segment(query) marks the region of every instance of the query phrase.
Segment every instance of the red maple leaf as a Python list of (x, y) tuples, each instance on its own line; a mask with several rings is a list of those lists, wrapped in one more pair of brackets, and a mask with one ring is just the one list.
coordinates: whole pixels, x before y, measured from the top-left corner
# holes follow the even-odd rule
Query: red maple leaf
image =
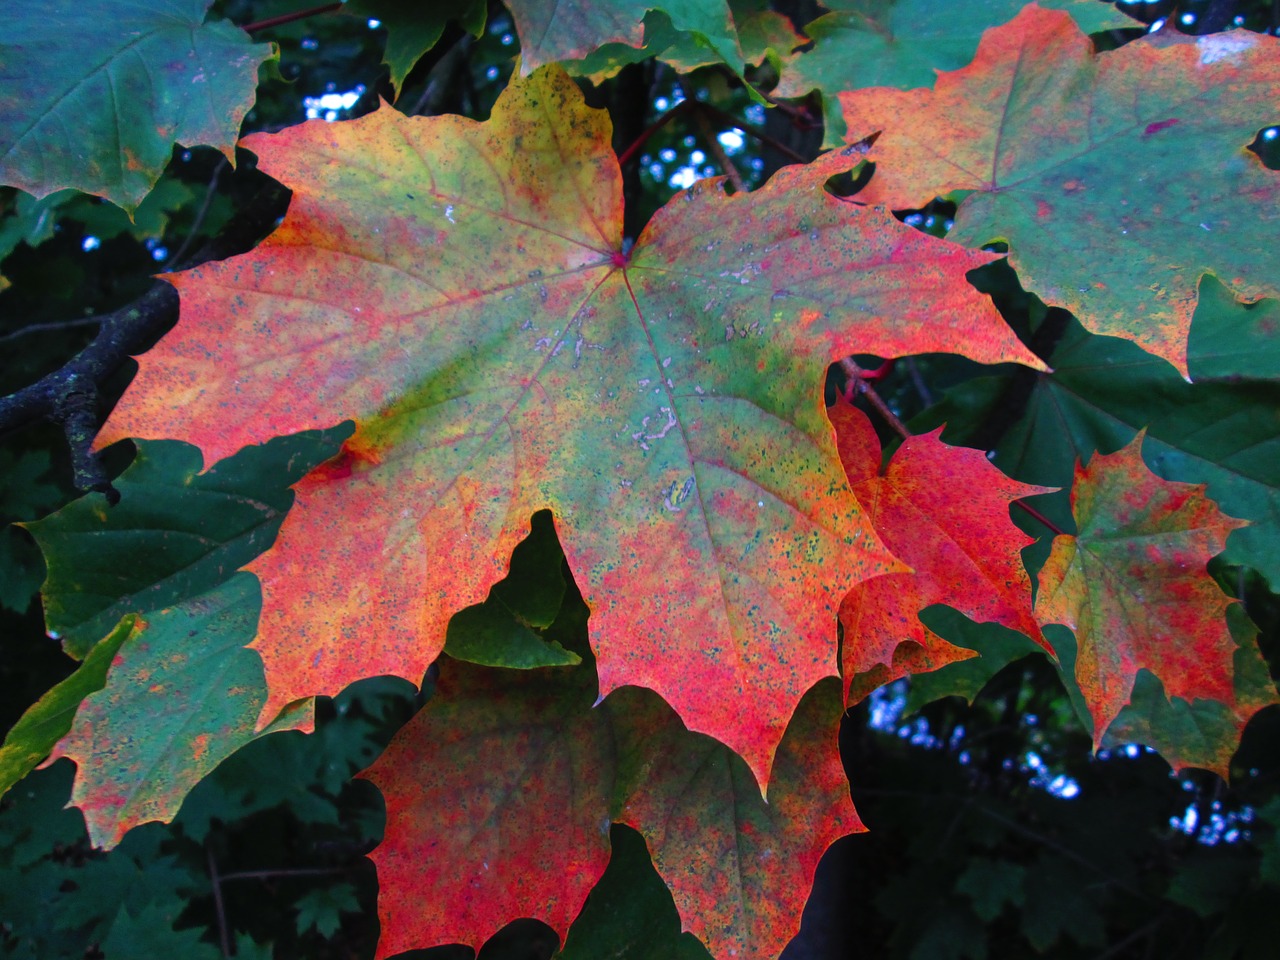
[[(869, 419), (841, 397), (827, 412), (837, 432), (839, 451), (854, 493), (882, 541), (914, 572), (885, 574), (855, 585), (839, 609), (844, 630), (843, 665), (846, 697), (854, 699), (906, 673), (927, 671), (975, 655), (940, 638), (921, 623), (916, 612), (935, 603), (946, 603), (978, 622), (996, 622), (1026, 634), (1052, 653), (1033, 615), (1030, 583), (1019, 552), (1032, 541), (1009, 518), (1010, 502), (1053, 489), (1014, 481), (1003, 474), (978, 450), (947, 446), (940, 441), (941, 428), (930, 434), (906, 438), (882, 472), (880, 442)], [(851, 689), (855, 677), (874, 672)]]
[(659, 873), (670, 888), (685, 928), (700, 937), (716, 957), (775, 958), (795, 932), (818, 860), (834, 839), (864, 829), (852, 806), (836, 740), (842, 708), (834, 679), (820, 684), (802, 700), (779, 748), (768, 804), (762, 799), (754, 775), (740, 758), (714, 739), (689, 732), (670, 708), (652, 693), (632, 687), (616, 691), (594, 710), (590, 668), (552, 668), (531, 673), (482, 667), (445, 659), (436, 694), (364, 775), (378, 786), (387, 803), (385, 840), (372, 854), (379, 876), (382, 931), (377, 957), (441, 943), (458, 942), (477, 947), (509, 921), (525, 915), (542, 919), (562, 938), (609, 860), (610, 822), (625, 822), (644, 835)]

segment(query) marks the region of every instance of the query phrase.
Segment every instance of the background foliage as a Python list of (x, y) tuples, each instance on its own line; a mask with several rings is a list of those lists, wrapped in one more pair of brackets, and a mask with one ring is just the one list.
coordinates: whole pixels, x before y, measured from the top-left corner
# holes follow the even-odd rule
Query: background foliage
[[(96, 850), (72, 796), (73, 762), (62, 758), (23, 777), (0, 803), (0, 955), (19, 957), (251, 956), (371, 957), (378, 939), (377, 878), (367, 854), (384, 838), (383, 798), (371, 782), (357, 778), (434, 692), (434, 670), (420, 687), (389, 676), (364, 680), (315, 705), (315, 733), (297, 716), (252, 740), (259, 704), (223, 694), (260, 681), (261, 663), (238, 645), (235, 618), (258, 602), (251, 576), (226, 577), (269, 543), (291, 501), (288, 485), (339, 448), (347, 428), (289, 437), (202, 474), (189, 446), (156, 441), (107, 449), (104, 468), (123, 496), (107, 525), (143, 539), (129, 567), (101, 547), (102, 495), (80, 497), (64, 432), (54, 423), (7, 424), (0, 451), (0, 523), (0, 562), (0, 722), (8, 729), (77, 666), (63, 648), (103, 671), (134, 628), (130, 610), (167, 610), (146, 625), (155, 647), (146, 676), (164, 668), (188, 712), (213, 711), (235, 751), (198, 783), (156, 776), (186, 798), (172, 823), (143, 823)], [(922, 618), (935, 633), (982, 656), (890, 683), (850, 709), (841, 726), (841, 752), (864, 833), (837, 841), (822, 860), (800, 931), (783, 956), (966, 957), (1271, 957), (1280, 936), (1273, 904), (1280, 878), (1279, 714), (1273, 706), (1253, 716), (1234, 755), (1169, 770), (1200, 718), (1151, 723), (1164, 692), (1141, 685), (1097, 755), (1079, 709), (1081, 694), (1026, 636), (933, 605)], [(1131, 343), (1086, 332), (1070, 315), (1023, 292), (1012, 270), (996, 265), (976, 278), (1026, 344), (1051, 352), (1052, 378), (933, 353), (898, 363), (876, 390), (917, 435), (946, 423), (945, 440), (976, 448), (1021, 482), (1067, 486), (1076, 455), (1119, 450), (1145, 425), (1153, 469), (1199, 464), (1223, 505), (1270, 503), (1276, 489), (1274, 300), (1244, 311), (1208, 277), (1187, 352), (1193, 383)], [(840, 141), (843, 121), (826, 84), (916, 86), (969, 62), (981, 30), (1016, 15), (1020, 3), (953, 4), (931, 21), (938, 5), (902, 0), (896, 4), (775, 4), (737, 61), (689, 39), (705, 32), (660, 9), (645, 15), (647, 47), (525, 51), (526, 61), (577, 58), (589, 103), (609, 109), (623, 166), (630, 238), (680, 186), (732, 163), (744, 189), (762, 183), (783, 164)], [(150, 191), (125, 178), (114, 198), (135, 211), (68, 189), (37, 200), (12, 186), (0, 189), (0, 394), (11, 394), (59, 367), (95, 337), (96, 318), (145, 296), (152, 275), (254, 247), (284, 209), (284, 199), (244, 150), (166, 145), (236, 136), (207, 128), (149, 147), (160, 179)], [(457, 113), (484, 120), (511, 77), (520, 43), (519, 19), (497, 4), (432, 21), (410, 5), (374, 0), (258, 28), (299, 7), (284, 0), (226, 0), (209, 9), (207, 22), (254, 26), (253, 39), (278, 44), (279, 62), (264, 62), (241, 134), (366, 114), (384, 97), (412, 116)], [(452, 622), (449, 649), (477, 662), (504, 662), (513, 643), (543, 665), (590, 661), (583, 605), (544, 515), (537, 516), (505, 587)], [(563, 956), (707, 956), (681, 922), (637, 831), (614, 823), (610, 865), (563, 942)], [(1280, 27), (1274, 3), (1090, 4), (1098, 49), (1121, 47), (1162, 17), (1186, 32)], [(1251, 533), (1210, 570), (1258, 628), (1257, 644), (1275, 677), (1280, 604), (1271, 588), (1275, 543)], [(483, 957), (549, 957), (562, 947), (550, 927), (528, 920), (511, 923), (480, 950)], [(78, 719), (90, 731), (152, 721), (115, 672), (109, 709)], [(902, 221), (938, 236), (952, 228), (956, 195), (897, 212)], [(860, 51), (839, 62), (896, 66), (902, 76), (831, 77), (822, 50)], [(229, 637), (217, 665), (181, 657), (191, 629)], [(861, 14), (881, 10), (897, 33), (892, 61)], [(34, 719), (68, 729), (82, 688)], [(123, 390), (132, 373), (124, 365), (103, 383), (99, 420)], [(2, 59), (0, 97), (39, 96)], [(85, 142), (98, 135), (100, 113), (89, 99), (74, 108)], [(807, 61), (789, 59), (787, 24), (816, 41)], [(1071, 524), (1064, 494), (1035, 501), (1057, 524)], [(1033, 568), (1049, 553), (1043, 527), (1015, 518), (1039, 543), (1027, 553)], [(142, 794), (127, 799), (139, 816), (173, 799)], [(1273, 170), (1280, 157), (1260, 129), (1254, 147)], [(1068, 668), (1075, 641), (1061, 630), (1050, 638)], [(91, 35), (69, 20), (56, 27), (79, 44)], [(15, 4), (23, 17), (53, 17), (44, 5)], [(740, 25), (767, 4), (733, 4)], [(25, 760), (5, 753), (0, 773), (23, 772)], [(241, 45), (243, 33), (221, 25), (217, 41)], [(420, 952), (433, 957), (470, 955), (456, 945)], [(137, 531), (159, 513), (178, 526)], [(626, 151), (659, 118), (669, 118), (632, 153)], [(1193, 186), (1202, 172), (1191, 162), (1177, 174)], [(781, 102), (767, 108), (742, 80)], [(897, 439), (872, 413), (888, 449)]]

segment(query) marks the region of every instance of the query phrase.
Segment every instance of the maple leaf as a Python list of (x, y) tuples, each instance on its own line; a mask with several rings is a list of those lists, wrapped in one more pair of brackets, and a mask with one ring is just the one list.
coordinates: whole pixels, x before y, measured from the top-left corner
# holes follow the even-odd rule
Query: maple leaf
[[(1229, 702), (1208, 698), (1187, 699), (1168, 696), (1160, 679), (1147, 669), (1137, 671), (1131, 697), (1098, 740), (1101, 748), (1110, 749), (1132, 742), (1154, 748), (1177, 772), (1189, 766), (1211, 770), (1229, 782), (1231, 759), (1238, 749), (1243, 729), (1258, 711), (1280, 701), (1276, 688), (1258, 645), (1258, 630), (1239, 604), (1230, 604), (1226, 611), (1226, 623), (1234, 642), (1232, 666), (1233, 696)], [(1053, 628), (1062, 655), (1059, 672), (1079, 712), (1085, 697), (1075, 678), (1075, 640), (1062, 628)], [(1092, 721), (1086, 709), (1080, 716), (1087, 729)]]
[(1060, 623), (1074, 630), (1078, 647), (1075, 675), (1093, 718), (1095, 747), (1131, 696), (1137, 671), (1146, 669), (1162, 682), (1168, 698), (1216, 700), (1234, 707), (1233, 663), (1236, 647), (1223, 616), (1230, 601), (1204, 569), (1208, 559), (1222, 551), (1228, 533), (1246, 523), (1226, 516), (1203, 494), (1204, 486), (1159, 480), (1141, 459), (1142, 433), (1130, 444), (1113, 455), (1095, 455), (1086, 467), (1078, 464), (1071, 497), (1079, 534), (1055, 538), (1049, 559), (1040, 572), (1035, 614), (1042, 624)]
[(1092, 331), (1130, 338), (1187, 374), (1187, 339), (1201, 277), (1211, 272), (1247, 301), (1280, 294), (1274, 237), (1280, 224), (1280, 177), (1245, 148), (1275, 116), (1274, 93), (1280, 83), (1280, 39), (1243, 31), (1197, 37), (1163, 32), (1099, 55), (1067, 14), (1030, 5), (1008, 24), (987, 31), (970, 66), (940, 75), (933, 90), (864, 89), (839, 95), (851, 137), (883, 131), (875, 144), (876, 173), (860, 198), (906, 208), (957, 190), (975, 191), (960, 202), (949, 238), (975, 247), (1004, 240), (1025, 287), (1074, 312)]
[[(827, 144), (839, 143), (845, 128), (837, 93), (868, 86), (916, 87), (932, 85), (939, 71), (960, 68), (970, 61), (984, 30), (1013, 16), (1023, 7), (1023, 0), (951, 0), (943, 5), (931, 0), (829, 0), (823, 4), (829, 11), (804, 27), (812, 43), (808, 49), (785, 59), (778, 87), (772, 93), (779, 98), (801, 97), (816, 89), (822, 92)], [(1111, 4), (1088, 0), (1046, 0), (1044, 7), (1066, 9), (1087, 33), (1135, 25)]]
[(627, 254), (621, 241), (621, 181), (605, 114), (588, 109), (565, 74), (550, 68), (508, 88), (485, 125), (456, 117), (406, 118), (388, 107), (348, 124), (311, 123), (244, 141), (295, 192), (285, 223), (252, 253), (171, 277), (184, 302), (178, 327), (141, 360), (140, 374), (98, 439), (179, 434), (216, 458), (262, 438), (352, 418), (358, 426), (342, 457), (304, 477), (275, 547), (252, 565), (264, 583), (264, 609), (257, 641), (273, 693), (263, 716), (293, 700), (384, 672), (417, 681), (439, 652), (452, 611), (483, 599), (535, 510), (551, 508), (564, 550), (590, 604), (603, 693), (630, 682), (658, 690), (692, 729), (714, 735), (745, 756), (762, 783), (793, 706), (817, 679), (834, 673), (830, 624), (851, 582), (896, 566), (864, 523), (839, 464), (819, 389), (828, 363), (856, 348), (887, 354), (958, 350), (982, 362), (1013, 360), (1039, 365), (963, 275), (992, 257), (924, 236), (881, 212), (849, 204), (823, 190), (826, 180), (857, 162), (854, 147), (781, 172), (757, 193), (726, 196), (722, 181), (702, 182), (667, 204)]
[[(1078, 460), (1086, 460), (1097, 450), (1108, 454), (1123, 447), (1145, 426), (1144, 456), (1151, 469), (1165, 480), (1208, 484), (1208, 493), (1228, 514), (1250, 521), (1228, 536), (1226, 562), (1255, 568), (1273, 584), (1280, 584), (1280, 422), (1275, 416), (1275, 391), (1257, 382), (1185, 382), (1170, 365), (1123, 339), (1090, 335), (1071, 319), (1050, 358), (1054, 373), (1035, 377), (1023, 416), (1006, 431), (994, 449), (996, 466), (1026, 482), (1069, 486)], [(1191, 346), (1206, 342), (1195, 330), (1201, 323), (1213, 330), (1222, 320), (1218, 308), (1229, 306), (1226, 318), (1260, 321), (1241, 345), (1255, 346), (1259, 358), (1267, 355), (1264, 324), (1276, 301), (1267, 299), (1252, 307), (1225, 302), (1225, 291), (1206, 277), (1192, 330)], [(949, 422), (948, 434), (968, 443), (960, 427), (990, 415), (1005, 389), (996, 378), (983, 378), (954, 389), (930, 418)], [(1214, 368), (1191, 353), (1191, 370)]]
[[(50, 753), (74, 757), (78, 764), (73, 801), (84, 809), (91, 837), (98, 846), (113, 846), (132, 825), (149, 820), (170, 821), (195, 783), (228, 755), (258, 736), (257, 721), (268, 696), (260, 658), (243, 647), (254, 638), (261, 598), (254, 578), (234, 571), (270, 544), (293, 497), (287, 485), (337, 449), (348, 430), (301, 434), (250, 447), (201, 474), (199, 450), (176, 442), (139, 443), (137, 457), (115, 483), (121, 500), (110, 510), (100, 492), (87, 495), (28, 527), (45, 555), (48, 573), (42, 590), (49, 632), (62, 640), (64, 650), (85, 662), (24, 715), (0, 749), (0, 787)], [(287, 710), (268, 729), (298, 729), (310, 725), (310, 703)], [(121, 545), (132, 559), (122, 563)]]
[[(732, 26), (725, 25), (719, 3), (708, 3), (701, 8), (696, 4), (681, 11), (682, 15), (655, 6), (644, 15), (643, 47), (630, 43), (606, 43), (591, 50), (580, 59), (563, 62), (564, 69), (598, 84), (615, 75), (625, 66), (655, 57), (683, 73), (714, 65), (727, 65), (741, 76), (743, 63), (758, 64), (767, 59), (774, 65), (780, 65), (782, 58), (805, 42), (787, 17), (769, 9), (763, 0), (728, 0)], [(763, 101), (748, 83), (748, 90), (754, 98)]]
[(562, 937), (608, 863), (611, 821), (629, 824), (646, 838), (658, 872), (668, 884), (685, 928), (696, 934), (716, 956), (775, 957), (795, 932), (818, 859), (834, 838), (863, 828), (853, 809), (836, 742), (841, 706), (834, 679), (819, 685), (802, 700), (780, 747), (770, 803), (764, 803), (753, 774), (741, 759), (712, 738), (688, 732), (673, 711), (652, 693), (631, 687), (617, 691), (592, 710), (595, 688), (590, 668), (555, 668), (529, 673), (444, 661), (436, 694), (365, 774), (385, 796), (388, 822), (382, 844), (370, 854), (378, 868), (382, 930), (378, 958), (437, 943), (460, 942), (476, 948), (509, 920), (528, 915), (548, 923)]
[(936, 603), (944, 603), (981, 622), (995, 622), (1022, 632), (1052, 653), (1035, 619), (1031, 604), (1031, 586), (1019, 551), (1033, 541), (1012, 524), (1008, 509), (1011, 501), (1053, 490), (1011, 480), (994, 467), (980, 451), (944, 445), (939, 438), (941, 431), (905, 439), (882, 472), (880, 442), (868, 417), (841, 397), (827, 412), (836, 430), (841, 458), (855, 495), (883, 543), (915, 572), (887, 574), (858, 583), (841, 604), (839, 617), (844, 628), (842, 672), (848, 701), (854, 676), (875, 670), (876, 687), (911, 672), (923, 672), (975, 655), (972, 651), (954, 646), (923, 626), (915, 612)]
[(223, 20), (204, 21), (212, 0), (168, 0), (159, 10), (128, 0), (96, 0), (92, 4), (67, 0), (10, 0), (5, 7), (6, 30), (0, 42), (0, 181), (41, 197), (68, 186), (101, 196), (132, 211), (160, 177), (176, 144), (216, 146), (234, 164), (234, 145), (243, 116), (253, 104), (259, 65), (277, 56), (272, 45), (253, 44), (242, 30)]

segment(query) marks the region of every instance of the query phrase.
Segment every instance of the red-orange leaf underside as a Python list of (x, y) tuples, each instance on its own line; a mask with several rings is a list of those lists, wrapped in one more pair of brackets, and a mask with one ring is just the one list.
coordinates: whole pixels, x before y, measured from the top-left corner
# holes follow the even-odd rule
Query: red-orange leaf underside
[[(881, 445), (870, 419), (842, 398), (827, 412), (836, 430), (839, 451), (855, 495), (884, 544), (915, 572), (887, 574), (858, 583), (840, 606), (839, 616), (844, 628), (843, 663), (846, 699), (856, 676), (874, 671), (876, 687), (911, 672), (934, 669), (976, 654), (942, 640), (919, 621), (918, 611), (934, 603), (946, 603), (978, 622), (995, 622), (1024, 633), (1052, 652), (1032, 613), (1031, 586), (1019, 552), (1033, 540), (1013, 525), (1008, 512), (1011, 501), (1052, 489), (1013, 481), (992, 465), (980, 451), (942, 444), (939, 431), (906, 439), (881, 473)], [(855, 699), (874, 687), (863, 682), (852, 691)]]
[(1129, 699), (1138, 670), (1147, 669), (1161, 681), (1168, 698), (1217, 700), (1234, 708), (1233, 662), (1237, 647), (1223, 615), (1230, 601), (1206, 571), (1207, 561), (1222, 551), (1228, 533), (1246, 523), (1222, 514), (1200, 485), (1159, 480), (1146, 466), (1141, 455), (1142, 433), (1126, 447), (1110, 456), (1095, 455), (1086, 467), (1077, 465), (1071, 500), (1079, 534), (1055, 538), (1050, 557), (1041, 571), (1035, 613), (1042, 624), (1060, 623), (1075, 631), (1078, 648), (1076, 675), (1093, 718), (1095, 746)]
[(1066, 306), (1095, 332), (1128, 338), (1186, 372), (1187, 340), (1202, 275), (1212, 272), (1237, 295), (1251, 300), (1280, 294), (1276, 238), (1280, 225), (1280, 177), (1246, 149), (1261, 128), (1277, 122), (1276, 92), (1280, 87), (1280, 39), (1241, 30), (1193, 38), (1169, 30), (1100, 55), (1066, 12), (1044, 10), (1031, 4), (1009, 23), (986, 32), (970, 66), (940, 75), (933, 89), (872, 88), (841, 93), (841, 104), (852, 139), (882, 131), (873, 151), (878, 169), (859, 199), (911, 208), (950, 191), (975, 191), (961, 201), (950, 238), (974, 247), (1005, 240), (1024, 286), (1049, 302)]
[(685, 928), (700, 938), (715, 957), (772, 960), (795, 934), (820, 856), (836, 838), (864, 829), (853, 807), (837, 744), (842, 707), (834, 678), (818, 685), (801, 700), (778, 751), (770, 802), (763, 801), (754, 776), (740, 758), (710, 737), (689, 732), (670, 708), (651, 692), (630, 687), (616, 691), (592, 710), (593, 687), (587, 667), (524, 672), (481, 667), (445, 659), (436, 694), (364, 775), (382, 791), (388, 812), (385, 837), (371, 855), (378, 868), (381, 933), (377, 957), (454, 941), (477, 948), (503, 925), (522, 916), (540, 918), (563, 937), (609, 860), (610, 822), (627, 823), (645, 836), (656, 868), (671, 891)]
[(451, 613), (483, 599), (537, 509), (551, 508), (569, 562), (589, 604), (602, 693), (630, 683), (656, 689), (693, 729), (713, 735), (744, 756), (763, 785), (787, 721), (804, 691), (835, 670), (832, 625), (838, 603), (854, 581), (895, 569), (849, 491), (822, 406), (821, 381), (831, 360), (859, 349), (889, 356), (924, 351), (959, 351), (982, 362), (1013, 360), (1039, 365), (963, 277), (991, 256), (933, 239), (824, 191), (826, 180), (860, 160), (853, 148), (780, 172), (759, 192), (727, 196), (720, 181), (703, 181), (660, 210), (628, 255), (621, 242), (622, 183), (605, 113), (588, 109), (569, 78), (552, 67), (508, 87), (486, 124), (455, 117), (406, 118), (389, 107), (349, 123), (310, 123), (245, 140), (266, 170), (294, 190), (283, 226), (251, 253), (171, 277), (182, 295), (182, 321), (150, 354), (98, 442), (129, 436), (186, 438), (213, 460), (271, 436), (354, 419), (358, 428), (341, 457), (304, 478), (276, 545), (251, 567), (263, 581), (264, 608), (257, 640), (272, 694), (263, 718), (300, 696), (335, 692), (361, 676), (391, 673), (417, 681), (440, 650)]
[(763, 802), (744, 763), (709, 737), (688, 733), (673, 712), (654, 695), (628, 687), (608, 698), (620, 756), (630, 760), (619, 765), (631, 778), (619, 784), (621, 820), (645, 835), (655, 867), (671, 891), (685, 929), (699, 937), (714, 957), (741, 960), (774, 960), (799, 929), (801, 915), (820, 857), (835, 839), (865, 829), (853, 807), (838, 747), (838, 728), (843, 711), (835, 678), (819, 683), (800, 703), (778, 751), (768, 803)]
[(610, 814), (616, 762), (606, 711), (591, 709), (594, 692), (561, 667), (531, 672), (495, 669), (446, 660), (433, 698), (396, 736), (365, 776), (377, 785), (386, 801), (387, 825), (383, 841), (371, 855), (378, 869), (381, 933), (377, 958), (444, 943), (464, 943), (477, 949), (507, 922), (524, 916), (541, 919), (563, 936), (608, 863)]

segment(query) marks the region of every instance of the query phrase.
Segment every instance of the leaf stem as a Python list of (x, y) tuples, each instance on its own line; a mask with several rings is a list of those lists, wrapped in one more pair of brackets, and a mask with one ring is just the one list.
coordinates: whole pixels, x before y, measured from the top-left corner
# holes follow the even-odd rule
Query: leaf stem
[(299, 20), (312, 16), (336, 11), (344, 5), (338, 1), (265, 19), (248, 24), (241, 27), (246, 33), (253, 33)]
[[(912, 436), (911, 432), (901, 420), (888, 406), (871, 385), (871, 381), (880, 379), (893, 364), (892, 360), (887, 361), (879, 370), (871, 371), (863, 370), (850, 356), (840, 360), (840, 365), (848, 378), (848, 392), (851, 400), (853, 392), (861, 393), (869, 403), (904, 440)], [(1039, 511), (1020, 500), (1013, 500), (1013, 504), (1040, 522), (1057, 536), (1068, 536), (1066, 532)]]
[(809, 163), (808, 159), (768, 133), (762, 128), (746, 122), (711, 104), (698, 101), (698, 108), (713, 119), (741, 130), (800, 164)]
[(1020, 500), (1013, 500), (1013, 505), (1018, 507), (1026, 513), (1037, 520), (1050, 530), (1057, 536), (1067, 536), (1068, 534), (1052, 521), (1037, 510)]
[(877, 379), (879, 374), (864, 370), (849, 356), (839, 361), (841, 367), (850, 380), (848, 385), (850, 394), (856, 391), (864, 395), (869, 403), (904, 440), (909, 438), (913, 435), (906, 426), (888, 406), (871, 385), (870, 380)]
[(631, 160), (648, 139), (680, 113), (688, 110), (691, 101), (686, 98), (666, 112), (640, 134), (636, 139), (618, 158), (618, 163), (620, 167), (624, 166)]
[(700, 134), (713, 158), (733, 185), (736, 192), (745, 193), (747, 188), (740, 172), (727, 155), (719, 141), (708, 116), (704, 111), (698, 110), (695, 114), (695, 118)]
[(798, 107), (775, 98), (770, 94), (763, 91), (756, 90), (767, 102), (789, 116), (794, 124), (803, 129), (812, 129), (818, 126), (811, 111), (806, 107)]
[(218, 926), (221, 951), (225, 959), (232, 956), (229, 931), (221, 888), (221, 882), (212, 848), (206, 847), (207, 860)]
[[(641, 133), (636, 139), (618, 158), (619, 167), (624, 166), (633, 159), (643, 145), (651, 136), (681, 113), (691, 111), (696, 112), (699, 126), (709, 131), (708, 120), (731, 125), (776, 150), (795, 162), (801, 164), (809, 162), (805, 157), (767, 133), (764, 129), (746, 122), (714, 106), (695, 99), (685, 99), (667, 111)], [(738, 190), (745, 191), (738, 177), (734, 177), (732, 164), (720, 161), (723, 152), (715, 135), (703, 132), (709, 148)]]

